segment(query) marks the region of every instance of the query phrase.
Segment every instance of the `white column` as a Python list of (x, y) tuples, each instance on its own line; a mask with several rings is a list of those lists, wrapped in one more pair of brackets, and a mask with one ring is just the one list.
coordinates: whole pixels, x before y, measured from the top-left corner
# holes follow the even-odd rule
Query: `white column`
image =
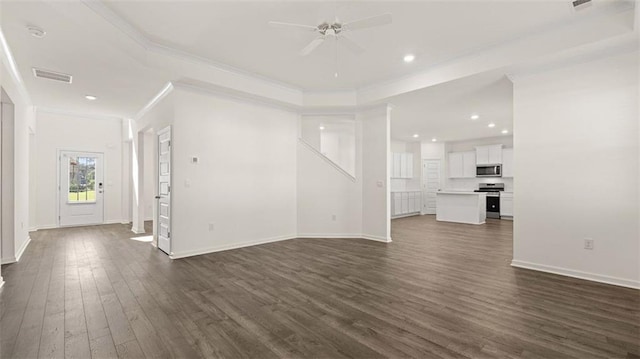
[(145, 233), (144, 224), (144, 132), (137, 132), (137, 127), (135, 121), (130, 121), (133, 135), (134, 133), (131, 143), (131, 152), (132, 166), (131, 170), (132, 180), (132, 231), (137, 234)]

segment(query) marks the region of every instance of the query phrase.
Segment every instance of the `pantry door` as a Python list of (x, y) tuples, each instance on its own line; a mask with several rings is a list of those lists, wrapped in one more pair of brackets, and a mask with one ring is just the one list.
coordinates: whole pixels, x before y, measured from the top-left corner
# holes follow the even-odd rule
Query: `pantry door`
[(92, 152), (59, 151), (59, 214), (58, 218), (59, 226), (76, 226), (100, 224), (104, 223), (104, 206), (103, 202), (104, 194), (103, 167), (104, 167), (103, 154)]

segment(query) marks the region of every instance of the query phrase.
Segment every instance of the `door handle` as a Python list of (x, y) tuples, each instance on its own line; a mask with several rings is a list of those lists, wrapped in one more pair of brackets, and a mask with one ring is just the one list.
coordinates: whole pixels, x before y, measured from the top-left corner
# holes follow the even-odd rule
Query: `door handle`
[(159, 195), (155, 196), (155, 199), (161, 199), (161, 197), (162, 196)]

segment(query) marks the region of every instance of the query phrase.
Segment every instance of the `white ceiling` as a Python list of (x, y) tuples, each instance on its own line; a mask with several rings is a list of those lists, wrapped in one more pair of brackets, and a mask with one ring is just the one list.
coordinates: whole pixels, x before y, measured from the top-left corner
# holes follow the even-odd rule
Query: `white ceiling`
[[(70, 9), (78, 4), (58, 4), (56, 8), (39, 1), (23, 1), (19, 2), (5, 2), (2, 6), (2, 28), (34, 105), (42, 108), (59, 109), (90, 115), (123, 117), (135, 115), (159, 90), (168, 81), (168, 77), (137, 62), (117, 47), (106, 41), (97, 41), (90, 29), (84, 29), (59, 10), (66, 8)], [(45, 79), (35, 78), (32, 73), (32, 66), (73, 75), (73, 83), (69, 84)], [(47, 30), (47, 35), (40, 39), (32, 37), (24, 27), (29, 24), (37, 25)], [(88, 94), (98, 96), (97, 101), (88, 101), (83, 97)]]
[[(302, 94), (342, 89), (371, 89), (372, 84), (400, 88), (386, 80), (411, 79), (451, 60), (466, 58), (482, 63), (481, 49), (494, 51), (502, 44), (513, 44), (534, 34), (595, 16), (593, 10), (614, 8), (609, 0), (596, 0), (589, 12), (575, 12), (568, 1), (366, 1), (181, 1), (64, 1), (32, 0), (2, 2), (2, 28), (34, 104), (39, 107), (60, 109), (80, 113), (132, 118), (169, 81), (196, 81), (261, 98), (277, 92), (273, 97), (288, 103), (302, 104)], [(313, 34), (268, 27), (269, 20), (314, 24), (337, 17), (347, 21), (389, 12), (394, 18), (392, 25), (352, 33), (351, 37), (368, 50), (357, 56), (341, 48), (339, 55), (340, 77), (334, 78), (334, 55), (329, 43), (307, 57), (300, 57), (297, 52), (313, 38)], [(439, 116), (435, 109), (419, 107), (424, 103), (411, 105), (400, 97), (392, 100), (398, 106), (395, 113), (408, 117), (394, 124), (394, 137), (424, 131), (424, 136), (453, 137), (465, 137), (471, 134), (449, 134), (439, 123), (454, 115)], [(612, 18), (590, 27), (589, 35), (579, 30), (564, 42), (567, 47), (576, 46), (578, 40), (590, 41), (629, 30), (627, 24)], [(437, 97), (436, 91), (445, 91), (440, 101), (462, 109), (461, 103), (468, 103), (467, 112), (479, 108), (478, 96), (447, 90), (447, 84), (423, 92)], [(72, 85), (34, 78), (31, 72), (32, 66), (72, 74), (75, 78)], [(429, 128), (419, 129), (411, 114), (429, 111), (434, 115)], [(31, 37), (26, 30), (26, 25), (38, 25), (47, 31), (46, 37), (39, 39)], [(416, 53), (417, 59), (413, 64), (405, 64), (401, 58), (408, 52)], [(489, 106), (501, 96), (486, 96), (482, 106)], [(292, 85), (306, 92), (275, 85), (272, 80)], [(422, 101), (420, 91), (408, 94), (406, 98)], [(98, 100), (91, 102), (84, 99), (85, 94), (97, 95)], [(260, 75), (262, 79), (237, 74), (247, 73)], [(428, 75), (442, 80), (447, 77), (432, 73)], [(187, 54), (198, 56), (208, 61), (198, 61)], [(505, 114), (496, 110), (496, 120)], [(488, 114), (493, 110), (479, 109)], [(231, 67), (240, 71), (227, 71)]]
[[(419, 141), (430, 141), (434, 138), (441, 142), (456, 141), (479, 138), (502, 136), (501, 131), (506, 128), (511, 136), (513, 125), (513, 89), (511, 81), (498, 71), (470, 77), (398, 96), (389, 100), (393, 105), (391, 125), (391, 138), (399, 140), (412, 142)], [(469, 119), (472, 114), (476, 114), (481, 117), (476, 120)], [(495, 128), (488, 128), (489, 123), (495, 123)], [(420, 134), (419, 138), (413, 138), (413, 134)]]
[[(322, 90), (351, 89), (407, 75), (415, 71), (471, 53), (479, 49), (519, 37), (571, 19), (576, 16), (569, 1), (368, 1), (321, 1), (112, 1), (107, 4), (117, 14), (154, 41), (193, 54), (305, 89)], [(359, 56), (339, 47), (338, 61), (339, 77), (335, 79), (335, 44), (326, 43), (307, 57), (298, 56), (298, 52), (317, 35), (267, 26), (269, 20), (315, 25), (337, 17), (345, 22), (384, 13), (392, 13), (394, 23), (382, 27), (351, 32), (350, 37), (368, 50)], [(401, 60), (406, 53), (413, 53), (418, 56), (413, 64), (406, 64)]]

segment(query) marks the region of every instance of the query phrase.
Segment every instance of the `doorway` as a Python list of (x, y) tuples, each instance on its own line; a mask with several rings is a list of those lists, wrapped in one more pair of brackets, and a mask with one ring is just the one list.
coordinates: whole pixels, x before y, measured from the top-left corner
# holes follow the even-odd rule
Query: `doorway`
[(422, 170), (423, 170), (422, 176), (423, 202), (423, 214), (436, 214), (436, 198), (437, 192), (440, 188), (441, 166), (440, 160), (423, 160)]
[(103, 177), (104, 157), (102, 153), (69, 151), (59, 151), (59, 226), (75, 226), (101, 224), (104, 222), (104, 184)]
[(158, 248), (167, 254), (171, 254), (171, 162), (171, 127), (168, 127), (158, 132), (157, 136), (158, 160), (158, 195), (156, 198), (158, 202), (157, 220), (156, 220), (158, 243)]

